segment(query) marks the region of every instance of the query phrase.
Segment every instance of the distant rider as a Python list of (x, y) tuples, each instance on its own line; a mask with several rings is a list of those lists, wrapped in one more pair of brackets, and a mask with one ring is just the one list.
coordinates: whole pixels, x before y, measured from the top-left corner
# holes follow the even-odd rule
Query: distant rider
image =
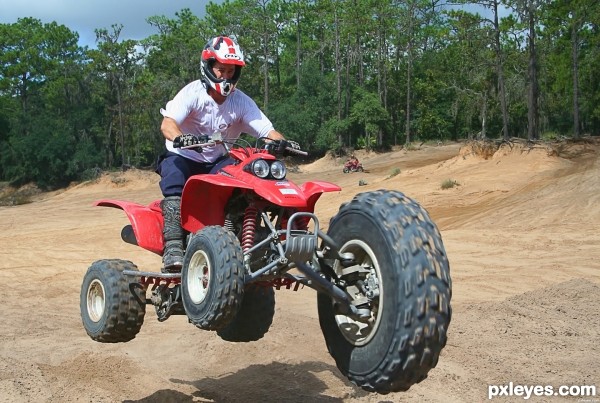
[(358, 167), (359, 163), (358, 159), (354, 156), (356, 155), (351, 155), (351, 156), (347, 163), (350, 169), (355, 169)]

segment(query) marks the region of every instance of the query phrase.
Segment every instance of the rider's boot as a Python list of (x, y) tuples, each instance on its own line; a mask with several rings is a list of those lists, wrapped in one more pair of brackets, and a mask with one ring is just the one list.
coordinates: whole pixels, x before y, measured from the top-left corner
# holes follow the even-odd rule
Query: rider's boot
[(165, 273), (180, 271), (183, 263), (183, 245), (185, 233), (181, 225), (181, 217), (180, 210), (181, 196), (168, 196), (163, 199), (160, 204), (162, 211), (164, 223), (163, 230), (164, 246), (163, 259), (163, 267), (161, 271)]

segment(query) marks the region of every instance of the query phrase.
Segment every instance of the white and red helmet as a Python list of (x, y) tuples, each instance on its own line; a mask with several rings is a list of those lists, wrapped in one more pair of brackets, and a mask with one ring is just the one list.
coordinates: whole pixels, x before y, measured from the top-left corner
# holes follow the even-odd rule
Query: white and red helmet
[[(212, 39), (206, 44), (202, 52), (201, 61), (201, 71), (203, 76), (204, 82), (226, 98), (235, 88), (237, 82), (241, 74), (241, 68), (245, 65), (244, 56), (238, 44), (232, 39), (226, 36), (220, 36)], [(235, 73), (231, 79), (220, 79), (215, 76), (212, 68), (215, 60), (223, 64), (235, 66)]]

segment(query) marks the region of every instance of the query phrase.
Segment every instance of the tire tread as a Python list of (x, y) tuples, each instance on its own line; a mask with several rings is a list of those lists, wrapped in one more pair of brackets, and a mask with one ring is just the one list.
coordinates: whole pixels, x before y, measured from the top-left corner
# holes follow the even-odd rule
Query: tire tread
[[(451, 283), (448, 262), (439, 231), (425, 210), (416, 202), (398, 191), (381, 190), (358, 194), (350, 201), (342, 205), (337, 215), (331, 220), (330, 229), (343, 222), (347, 214), (357, 214), (368, 217), (371, 222), (380, 225), (394, 253), (395, 266), (401, 271), (397, 288), (399, 295), (397, 307), (391, 307), (401, 314), (395, 324), (396, 330), (379, 365), (368, 374), (354, 372), (348, 362), (350, 357), (343, 355), (336, 357), (342, 349), (332, 344), (340, 341), (326, 333), (334, 331), (322, 323), (322, 327), (330, 353), (334, 356), (339, 369), (355, 384), (366, 390), (386, 394), (391, 392), (408, 390), (412, 385), (426, 379), (428, 371), (436, 366), (440, 352), (446, 344), (446, 335), (450, 320)], [(329, 298), (321, 297), (318, 305), (331, 305)]]

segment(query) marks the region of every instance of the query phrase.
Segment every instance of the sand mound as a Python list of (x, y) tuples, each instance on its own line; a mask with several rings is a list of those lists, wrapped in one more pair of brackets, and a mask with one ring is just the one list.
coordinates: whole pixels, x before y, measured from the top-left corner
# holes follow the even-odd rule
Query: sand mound
[(149, 184), (157, 184), (160, 178), (155, 172), (151, 171), (132, 168), (124, 172), (119, 171), (117, 172), (105, 172), (97, 179), (83, 184), (84, 186), (97, 185), (112, 188), (141, 188), (145, 187)]
[(337, 158), (328, 153), (323, 157), (314, 161), (314, 162), (308, 164), (300, 165), (298, 167), (300, 172), (319, 172), (332, 169), (340, 165), (341, 158)]
[(115, 172), (104, 172), (98, 178), (88, 181), (73, 185), (64, 192), (68, 195), (107, 193), (123, 193), (151, 189), (155, 188), (158, 190), (158, 184), (160, 177), (152, 171), (148, 170), (141, 170), (133, 168), (123, 172), (119, 171)]
[[(542, 335), (590, 338), (598, 337), (600, 329), (600, 286), (582, 278), (579, 278), (534, 290), (510, 297), (502, 302), (476, 305), (470, 309), (475, 312), (487, 312), (482, 316), (475, 314), (478, 321), (487, 322), (491, 328), (499, 329), (508, 337), (535, 337)], [(587, 323), (582, 323), (582, 318), (586, 318)]]
[[(459, 157), (465, 159), (468, 157), (473, 157), (486, 160), (491, 159), (495, 160), (509, 156), (519, 156), (538, 155), (555, 156), (559, 155), (559, 150), (553, 144), (547, 143), (528, 143), (520, 141), (506, 142), (501, 143), (489, 141), (473, 141), (462, 146), (459, 152)], [(564, 151), (570, 147), (563, 147)]]
[[(501, 302), (477, 304), (470, 306), (463, 312), (455, 316), (454, 341), (458, 341), (468, 351), (481, 357), (492, 356), (496, 357), (487, 368), (486, 374), (490, 381), (495, 380), (547, 384), (580, 382), (585, 385), (586, 379), (570, 379), (570, 371), (579, 372), (581, 368), (586, 368), (586, 377), (588, 381), (600, 379), (600, 368), (597, 364), (597, 355), (592, 353), (596, 350), (600, 332), (600, 287), (586, 279), (578, 278), (510, 297)], [(511, 362), (511, 370), (498, 371), (503, 361)], [(534, 374), (531, 367), (546, 368), (546, 372)], [(457, 336), (468, 334), (468, 339)], [(514, 346), (521, 346), (516, 351)]]

